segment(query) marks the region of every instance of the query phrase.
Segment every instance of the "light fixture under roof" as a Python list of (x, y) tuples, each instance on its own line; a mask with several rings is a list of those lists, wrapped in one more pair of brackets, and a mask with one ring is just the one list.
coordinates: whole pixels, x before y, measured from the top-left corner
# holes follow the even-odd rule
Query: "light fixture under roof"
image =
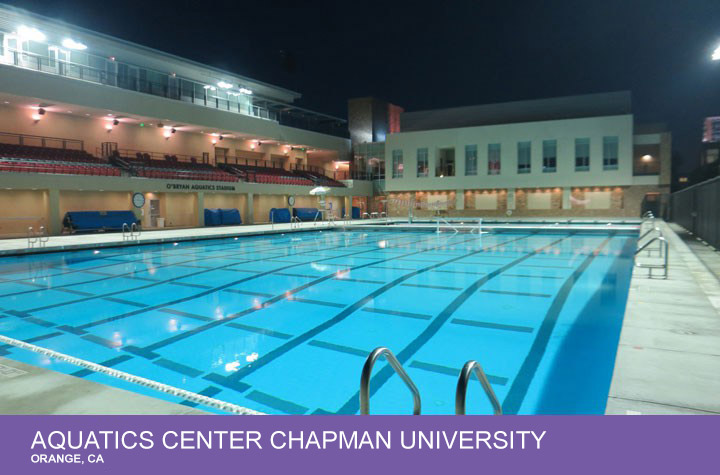
[(219, 81), (217, 84), (217, 86), (223, 89), (229, 89), (233, 87), (232, 84), (228, 83), (224, 81)]
[(83, 50), (87, 49), (87, 46), (81, 42), (73, 40), (74, 39), (69, 38), (65, 38), (62, 42), (62, 46), (69, 49), (82, 51)]
[(17, 32), (19, 36), (22, 40), (43, 41), (46, 39), (46, 35), (37, 29), (25, 26), (26, 25), (22, 25), (18, 27)]
[(252, 90), (251, 90), (247, 88), (241, 87), (239, 90), (240, 93), (248, 95), (252, 95), (253, 94)]

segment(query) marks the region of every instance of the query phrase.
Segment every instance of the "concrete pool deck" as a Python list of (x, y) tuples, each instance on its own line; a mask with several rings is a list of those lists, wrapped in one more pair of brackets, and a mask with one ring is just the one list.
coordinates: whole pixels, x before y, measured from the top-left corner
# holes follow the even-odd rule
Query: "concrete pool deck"
[(718, 262), (708, 263), (701, 253), (697, 253), (685, 243), (686, 231), (677, 225), (658, 222), (669, 244), (669, 276), (666, 280), (646, 278), (647, 270), (635, 267), (633, 273), (606, 414), (720, 414), (720, 283), (706, 266), (715, 265), (720, 272)]
[[(646, 278), (647, 270), (634, 268), (630, 291), (606, 413), (611, 414), (720, 414), (720, 324), (720, 284), (711, 269), (720, 273), (720, 255), (714, 254), (680, 228), (672, 224), (658, 222), (668, 240), (670, 248), (670, 267), (668, 280)], [(198, 414), (198, 410), (0, 357), (0, 414)], [(288, 225), (262, 225), (219, 228), (184, 229), (146, 232), (140, 238), (138, 243), (150, 243), (326, 229), (327, 225), (306, 223), (297, 228)], [(120, 233), (50, 237), (46, 251), (138, 244), (122, 240)], [(0, 240), (0, 254), (23, 254), (27, 248), (27, 239)], [(359, 224), (383, 223), (385, 220), (354, 221)]]

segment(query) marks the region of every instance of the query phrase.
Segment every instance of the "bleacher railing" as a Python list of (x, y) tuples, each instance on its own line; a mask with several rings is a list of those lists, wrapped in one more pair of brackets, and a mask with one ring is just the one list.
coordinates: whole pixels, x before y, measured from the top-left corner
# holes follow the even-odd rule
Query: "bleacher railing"
[[(85, 59), (98, 67), (11, 48), (0, 49), (0, 62), (11, 66), (119, 88), (239, 114), (275, 122), (291, 127), (304, 129), (344, 137), (350, 136), (344, 121), (287, 104), (277, 103), (268, 99), (260, 98), (267, 105), (272, 105), (278, 109), (257, 106), (253, 102), (253, 96), (226, 92), (219, 88), (214, 87), (172, 74), (85, 53), (81, 53)], [(146, 78), (156, 78), (155, 82)]]
[(55, 148), (67, 150), (73, 150), (84, 151), (84, 141), (75, 139), (53, 137), (22, 134), (4, 132), (0, 132), (0, 144)]

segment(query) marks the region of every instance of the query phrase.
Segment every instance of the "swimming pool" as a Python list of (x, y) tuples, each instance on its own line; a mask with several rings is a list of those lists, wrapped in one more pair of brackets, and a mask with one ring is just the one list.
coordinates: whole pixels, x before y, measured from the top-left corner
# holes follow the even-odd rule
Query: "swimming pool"
[[(0, 334), (259, 411), (274, 414), (357, 414), (360, 371), (370, 350), (385, 345), (395, 353), (421, 391), (424, 414), (452, 414), (458, 372), (467, 359), (481, 362), (506, 413), (604, 413), (629, 286), (636, 235), (617, 233), (582, 233), (502, 232), (479, 235), (389, 231), (323, 231), (0, 258)], [(399, 377), (380, 360), (371, 381), (371, 413), (410, 414), (412, 401)], [(0, 345), (0, 355), (95, 381), (176, 402), (180, 399), (8, 345)], [(476, 381), (468, 390), (468, 413), (493, 413)]]

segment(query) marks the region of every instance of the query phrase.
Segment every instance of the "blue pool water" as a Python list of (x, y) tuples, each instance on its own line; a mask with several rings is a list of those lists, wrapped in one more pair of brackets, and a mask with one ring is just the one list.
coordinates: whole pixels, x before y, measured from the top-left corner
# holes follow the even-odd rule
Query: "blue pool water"
[[(396, 354), (421, 391), (424, 414), (453, 414), (456, 377), (467, 359), (481, 362), (506, 413), (604, 413), (628, 290), (636, 237), (618, 234), (543, 233), (441, 234), (414, 232), (352, 232), (326, 231), (2, 258), (0, 262), (0, 334), (260, 411), (274, 414), (357, 413), (360, 371), (370, 350), (385, 345)], [(371, 413), (410, 413), (411, 396), (399, 378), (380, 360), (371, 381)], [(88, 379), (180, 403), (176, 398), (13, 347), (0, 345), (0, 355)], [(468, 413), (492, 413), (478, 383), (473, 381), (468, 392)]]

